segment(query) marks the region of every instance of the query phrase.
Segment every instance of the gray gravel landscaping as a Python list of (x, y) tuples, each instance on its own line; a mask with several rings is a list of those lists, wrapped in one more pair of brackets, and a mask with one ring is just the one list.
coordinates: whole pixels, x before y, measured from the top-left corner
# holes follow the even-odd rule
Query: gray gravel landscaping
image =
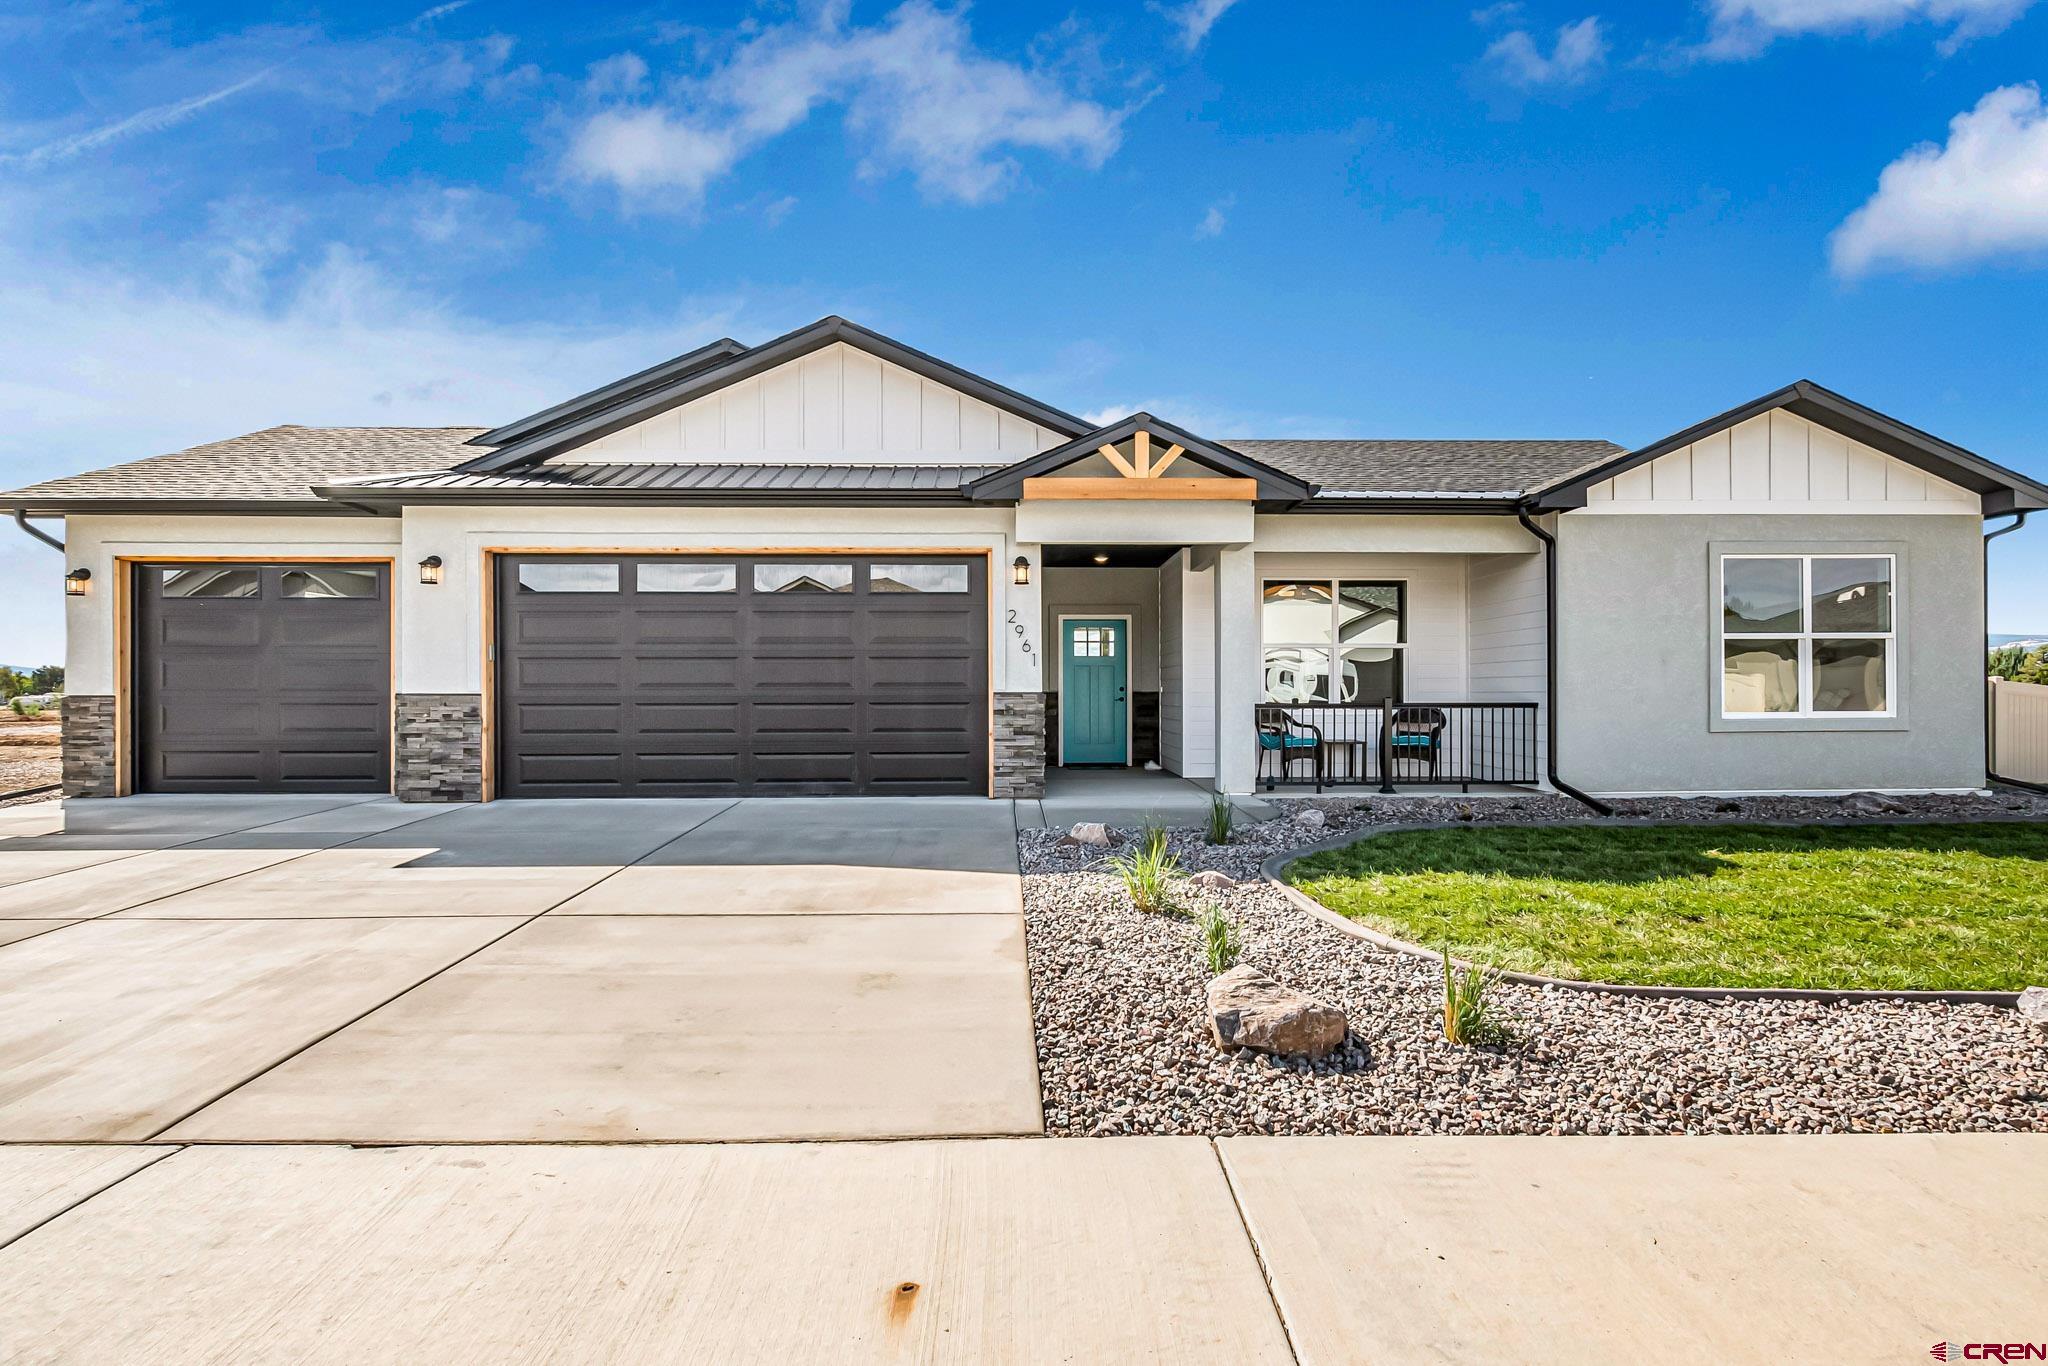
[[(1182, 888), (1187, 903), (1217, 898), (1240, 926), (1246, 962), (1345, 1011), (1353, 1032), (1343, 1051), (1315, 1065), (1218, 1050), (1203, 1018), (1207, 974), (1190, 920), (1132, 910), (1100, 847), (1076, 846), (1057, 830), (1020, 830), (1031, 981), (1047, 1131), (1060, 1135), (1289, 1133), (1699, 1133), (2048, 1130), (2048, 1031), (2001, 1007), (1894, 1003), (1718, 1002), (1637, 998), (1500, 984), (1494, 995), (1519, 1037), (1513, 1047), (1490, 1051), (1453, 1046), (1442, 1039), (1439, 967), (1377, 948), (1313, 918), (1259, 880), (1259, 866), (1272, 854), (1378, 824), (1463, 820), (1519, 822), (1584, 819), (1585, 809), (1562, 797), (1503, 798), (1329, 798), (1289, 806), (1322, 812), (1323, 825), (1291, 817), (1240, 826), (1230, 847), (1209, 847), (1195, 830), (1175, 830), (1171, 844), (1185, 874), (1215, 868), (1244, 884), (1218, 893)], [(1676, 799), (1620, 803), (1618, 814), (1657, 822), (1844, 819), (1839, 799), (1762, 798), (1728, 802)], [(2048, 799), (2002, 791), (1991, 796), (1905, 798), (1905, 815), (1925, 819), (2048, 818)]]

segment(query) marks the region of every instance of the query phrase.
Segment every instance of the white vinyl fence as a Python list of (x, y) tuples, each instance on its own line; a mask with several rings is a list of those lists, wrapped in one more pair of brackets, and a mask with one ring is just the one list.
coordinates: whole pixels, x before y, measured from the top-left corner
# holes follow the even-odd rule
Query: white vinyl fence
[(1997, 776), (2037, 784), (2048, 784), (2048, 686), (2016, 683), (1992, 677), (1988, 682), (1991, 723), (1992, 770)]

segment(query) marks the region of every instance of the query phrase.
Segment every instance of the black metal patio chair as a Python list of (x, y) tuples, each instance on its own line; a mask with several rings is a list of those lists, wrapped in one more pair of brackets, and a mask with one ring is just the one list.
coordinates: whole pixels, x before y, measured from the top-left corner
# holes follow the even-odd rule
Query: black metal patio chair
[(1275, 779), (1268, 770), (1268, 756), (1273, 758), (1279, 781), (1290, 781), (1289, 765), (1302, 757), (1311, 761), (1315, 791), (1320, 795), (1324, 782), (1324, 751), (1322, 731), (1314, 724), (1298, 719), (1283, 707), (1261, 707), (1257, 714), (1257, 733), (1259, 749), (1258, 776), (1268, 791), (1274, 790)]

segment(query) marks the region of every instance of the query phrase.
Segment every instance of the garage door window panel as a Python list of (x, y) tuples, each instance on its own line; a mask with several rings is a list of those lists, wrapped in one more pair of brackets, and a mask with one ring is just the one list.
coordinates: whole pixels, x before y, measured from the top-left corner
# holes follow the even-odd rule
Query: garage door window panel
[(153, 571), (159, 576), (161, 596), (174, 599), (251, 599), (259, 597), (261, 592), (261, 570), (254, 568), (230, 568), (208, 567), (200, 568)]
[(971, 591), (969, 568), (963, 564), (877, 563), (869, 568), (869, 589), (873, 593), (966, 595)]
[(853, 593), (853, 565), (849, 563), (820, 563), (756, 564), (753, 573), (753, 583), (756, 593), (816, 593), (849, 594)]
[(635, 586), (638, 593), (715, 594), (730, 594), (738, 591), (737, 566), (730, 563), (644, 562), (635, 567)]
[(619, 592), (620, 575), (617, 563), (530, 563), (519, 566), (517, 579), (519, 591), (524, 594), (610, 594)]
[(331, 567), (284, 570), (280, 576), (280, 586), (283, 597), (293, 599), (354, 600), (374, 600), (380, 597), (381, 576), (375, 570)]

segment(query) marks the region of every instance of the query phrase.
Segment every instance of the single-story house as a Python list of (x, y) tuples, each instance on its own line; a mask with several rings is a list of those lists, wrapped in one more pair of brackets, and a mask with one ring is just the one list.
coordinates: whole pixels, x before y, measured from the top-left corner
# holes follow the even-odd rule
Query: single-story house
[(1275, 440), (1208, 437), (1144, 412), (1099, 425), (834, 316), (758, 346), (720, 341), (497, 428), (278, 427), (0, 494), (17, 519), (62, 518), (68, 614), (65, 783), (75, 796), (151, 791), (391, 790), (407, 800), (744, 794), (1039, 794), (1049, 766), (1147, 764), (1241, 794), (1261, 784), (1546, 783), (1589, 794), (1975, 789), (1985, 781), (1983, 519), (2048, 506), (2048, 487), (1804, 380), (1633, 451), (1602, 440)]

